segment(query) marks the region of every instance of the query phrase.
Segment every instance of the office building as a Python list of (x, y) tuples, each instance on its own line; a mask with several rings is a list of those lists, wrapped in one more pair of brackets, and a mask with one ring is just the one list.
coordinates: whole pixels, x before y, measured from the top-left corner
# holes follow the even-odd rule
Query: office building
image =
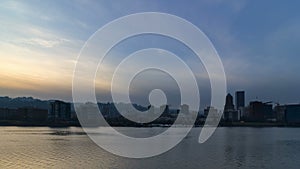
[(275, 107), (275, 111), (277, 116), (277, 120), (280, 122), (285, 122), (289, 124), (300, 124), (300, 104), (286, 104), (288, 105), (283, 105), (277, 106)]
[(264, 103), (259, 101), (251, 101), (247, 110), (247, 118), (245, 118), (249, 121), (261, 122), (266, 121), (269, 119), (270, 119), (274, 118), (273, 107), (271, 104)]
[(233, 98), (231, 94), (227, 94), (226, 99), (224, 110), (234, 110)]
[(243, 91), (237, 91), (235, 94), (236, 108), (236, 110), (240, 110), (238, 109), (245, 107), (245, 92)]

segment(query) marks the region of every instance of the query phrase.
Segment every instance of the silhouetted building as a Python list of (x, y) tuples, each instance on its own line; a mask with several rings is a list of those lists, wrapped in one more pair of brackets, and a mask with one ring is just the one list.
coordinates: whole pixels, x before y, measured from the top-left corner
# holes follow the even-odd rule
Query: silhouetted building
[(238, 111), (236, 110), (226, 110), (225, 112), (224, 110), (224, 114), (223, 118), (224, 116), (223, 120), (227, 122), (236, 122), (240, 120)]
[(10, 120), (14, 117), (11, 117), (17, 115), (15, 112), (18, 110), (16, 109), (2, 108), (0, 108), (0, 119), (3, 120)]
[(227, 94), (226, 99), (224, 110), (234, 110), (233, 98), (231, 94)]
[(226, 102), (224, 108), (223, 120), (228, 122), (232, 122), (237, 121), (239, 120), (239, 116), (238, 111), (237, 111), (234, 109), (233, 98), (231, 94), (228, 94), (226, 97)]
[(0, 108), (0, 120), (7, 120), (7, 117), (9, 113), (9, 109), (7, 108)]
[(23, 121), (34, 121), (39, 122), (47, 120), (47, 114), (48, 114), (47, 110), (37, 108), (29, 107), (25, 107), (23, 108), (14, 109), (4, 108), (0, 108), (0, 119), (3, 120)]
[(285, 114), (286, 106), (284, 105), (278, 105), (274, 107), (275, 116), (277, 121), (278, 122), (282, 122), (282, 123), (286, 121)]
[(72, 119), (71, 118), (71, 105), (72, 104), (57, 100), (52, 100), (54, 101), (50, 101), (49, 105), (48, 114), (48, 118), (49, 120), (58, 121), (63, 120), (63, 121)]
[(283, 105), (279, 107), (276, 106), (276, 110), (275, 108), (276, 113), (280, 114), (281, 115), (279, 116), (284, 118), (280, 120), (282, 120), (286, 122), (286, 123), (293, 124), (299, 124), (300, 122), (300, 104), (289, 104), (287, 105)]
[(20, 108), (16, 111), (20, 114), (23, 115), (23, 120), (27, 121), (42, 122), (47, 120), (48, 115), (48, 111), (44, 109), (41, 109), (29, 107), (24, 107), (26, 108)]
[(217, 114), (218, 112), (218, 110), (211, 106), (208, 106), (208, 107), (204, 109), (204, 116), (207, 117), (210, 111), (212, 114)]
[(272, 106), (273, 105), (257, 101), (252, 101), (254, 102), (250, 102), (250, 104), (247, 110), (247, 119), (245, 120), (252, 121), (260, 122), (267, 121), (269, 119), (275, 118), (274, 117)]
[(238, 109), (245, 107), (245, 92), (243, 91), (238, 91), (235, 93), (236, 105), (236, 110), (240, 110)]
[(243, 91), (236, 91), (235, 96), (236, 109), (238, 113), (239, 119), (242, 119), (243, 115), (244, 117), (245, 103), (245, 92)]
[(300, 104), (296, 104), (292, 105), (286, 105), (285, 115), (286, 119), (286, 122), (289, 123), (300, 123)]
[(26, 117), (25, 112), (21, 111), (19, 110), (21, 109), (15, 109), (11, 108), (13, 109), (7, 108), (2, 108), (1, 110), (0, 108), (1, 115), (2, 113), (1, 117), (2, 115), (2, 120), (7, 120), (22, 121), (26, 119)]

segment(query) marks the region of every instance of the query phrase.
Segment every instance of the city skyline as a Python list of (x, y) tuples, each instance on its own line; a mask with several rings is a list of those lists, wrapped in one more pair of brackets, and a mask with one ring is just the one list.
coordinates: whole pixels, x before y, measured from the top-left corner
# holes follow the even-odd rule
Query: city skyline
[[(236, 91), (235, 99), (230, 93), (227, 94), (225, 104), (222, 110), (217, 109), (210, 105), (197, 111), (190, 109), (190, 105), (183, 104), (178, 107), (171, 107), (167, 104), (157, 105), (140, 105), (132, 103), (103, 103), (99, 102), (95, 103), (88, 102), (82, 103), (71, 103), (58, 100), (49, 100), (43, 101), (32, 98), (16, 98), (12, 99), (8, 97), (0, 97), (0, 117), (1, 125), (52, 126), (79, 126), (84, 124), (80, 123), (84, 121), (85, 125), (98, 126), (106, 125), (97, 118), (100, 112), (110, 125), (133, 127), (147, 127), (173, 124), (180, 114), (187, 119), (193, 116), (197, 119), (192, 123), (196, 127), (203, 126), (205, 122), (210, 122), (216, 120), (218, 113), (221, 117), (221, 121), (215, 125), (228, 126), (299, 126), (300, 122), (300, 117), (299, 113), (300, 107), (300, 103), (296, 104), (281, 104), (273, 101), (265, 102), (257, 100), (253, 100), (248, 103), (244, 103), (245, 91)], [(145, 122), (141, 119), (145, 118), (156, 119)], [(131, 120), (132, 117), (139, 119), (138, 121)], [(98, 109), (96, 112), (94, 108)]]
[(112, 0), (0, 0), (0, 145), (0, 168), (94, 168), (155, 169), (159, 168), (174, 169), (204, 168), (233, 169), (268, 168), (276, 169), (287, 168), (299, 168), (300, 160), (300, 69), (300, 32), (300, 1), (294, 0), (287, 1), (277, 0), (262, 1), (256, 0)]
[[(270, 104), (276, 106), (282, 106), (287, 105), (300, 104), (300, 102), (281, 103), (276, 101), (270, 100), (267, 101), (261, 100), (257, 98), (247, 101), (245, 99), (247, 95), (245, 91), (240, 90), (236, 90), (234, 95), (231, 94), (233, 93), (227, 93), (227, 95), (224, 103), (223, 112), (227, 109), (232, 110), (239, 110), (240, 108), (244, 108), (248, 106), (253, 102), (260, 102), (266, 104)], [(188, 104), (184, 104), (173, 106), (175, 105), (170, 104), (158, 103), (157, 106), (149, 104), (140, 104), (133, 102), (105, 102), (97, 101), (97, 103), (104, 104), (122, 104), (126, 105), (133, 104), (131, 105), (141, 106), (145, 108), (149, 107), (149, 106), (157, 108), (161, 108), (163, 106), (167, 106), (172, 109), (174, 110), (179, 109), (183, 106), (189, 106)], [(37, 98), (30, 96), (28, 97), (24, 96), (14, 97), (4, 96), (0, 96), (0, 98), (18, 99), (23, 100), (42, 101), (50, 102), (54, 101), (58, 101), (63, 102), (74, 104), (74, 102), (65, 100), (52, 98), (48, 99), (43, 99)], [(208, 108), (212, 108), (215, 109), (212, 105), (208, 104), (206, 105), (198, 107), (200, 107), (199, 112), (205, 113), (202, 111)], [(97, 104), (89, 101), (87, 101), (85, 102), (78, 102), (78, 104)]]

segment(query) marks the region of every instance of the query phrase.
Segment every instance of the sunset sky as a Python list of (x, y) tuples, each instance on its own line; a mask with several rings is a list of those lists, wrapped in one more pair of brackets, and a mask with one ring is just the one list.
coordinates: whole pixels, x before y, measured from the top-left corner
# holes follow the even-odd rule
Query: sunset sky
[[(257, 98), (264, 101), (278, 101), (282, 103), (300, 102), (300, 69), (299, 65), (300, 43), (300, 1), (293, 0), (289, 1), (269, 0), (270, 1), (248, 0), (184, 1), (170, 0), (166, 1), (156, 0), (152, 1), (140, 0), (101, 1), (57, 0), (49, 1), (40, 0), (14, 1), (0, 1), (0, 95), (13, 97), (24, 96), (32, 96), (43, 99), (59, 99), (71, 101), (72, 76), (78, 53), (88, 38), (96, 31), (107, 23), (122, 16), (139, 12), (160, 12), (169, 13), (184, 18), (198, 27), (209, 37), (219, 54), (224, 65), (228, 86), (228, 91), (232, 93), (236, 90), (246, 90), (247, 101)], [(187, 56), (191, 55), (188, 50), (167, 38), (160, 37), (154, 36), (137, 37), (128, 40), (126, 44), (121, 44), (115, 48), (117, 52), (110, 52), (108, 61), (104, 62), (105, 71), (111, 71), (121, 58), (139, 49), (147, 47), (160, 47), (178, 54), (198, 73), (205, 72), (200, 64), (193, 65)], [(99, 91), (103, 93), (102, 101), (106, 101), (105, 91), (110, 87), (105, 81), (105, 73), (99, 73), (97, 83)], [(207, 81), (203, 80), (204, 88), (204, 96), (209, 93), (206, 92)], [(139, 92), (135, 92), (136, 101), (143, 97)], [(169, 78), (161, 76), (167, 82)], [(135, 90), (144, 90), (137, 86)]]

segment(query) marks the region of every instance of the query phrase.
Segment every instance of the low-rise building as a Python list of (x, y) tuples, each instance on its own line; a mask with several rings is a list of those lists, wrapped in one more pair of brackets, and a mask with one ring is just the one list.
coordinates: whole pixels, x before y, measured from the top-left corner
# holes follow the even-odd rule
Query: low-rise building
[(276, 106), (274, 109), (277, 116), (277, 121), (281, 122), (285, 122), (289, 124), (300, 124), (300, 104), (288, 104), (284, 105)]

